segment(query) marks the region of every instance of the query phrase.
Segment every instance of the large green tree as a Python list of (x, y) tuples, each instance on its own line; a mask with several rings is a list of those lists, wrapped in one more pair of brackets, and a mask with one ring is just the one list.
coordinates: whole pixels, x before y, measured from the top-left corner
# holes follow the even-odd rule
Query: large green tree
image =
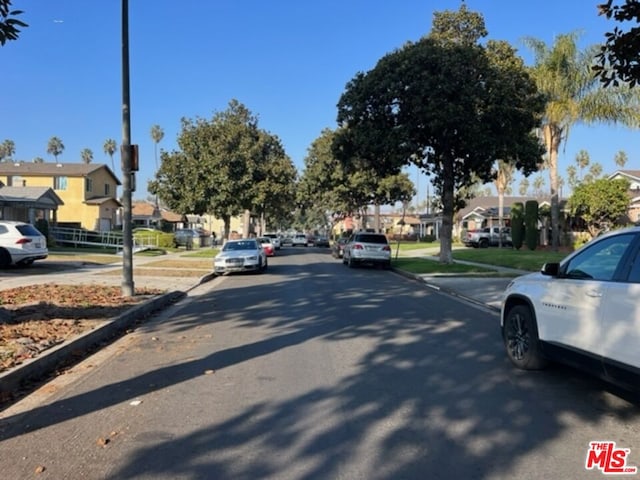
[(616, 26), (612, 31), (605, 34), (606, 41), (599, 49), (597, 56), (597, 63), (593, 68), (605, 86), (611, 85), (618, 86), (622, 81), (632, 87), (640, 82), (640, 28), (638, 24), (640, 20), (640, 0), (625, 0), (621, 2), (609, 0), (604, 3), (599, 5), (600, 14), (621, 24), (628, 21), (629, 27), (628, 31)]
[(483, 181), (492, 181), (494, 177), (493, 165), (498, 158), (514, 159), (515, 166), (528, 175), (541, 160), (542, 150), (533, 132), (538, 123), (543, 103), (521, 59), (517, 57), (513, 48), (503, 42), (488, 42), (485, 47), (478, 42), (485, 33), (483, 18), (480, 14), (469, 12), (464, 5), (456, 12), (446, 12), (436, 15), (431, 34), (415, 43), (410, 43), (382, 58), (370, 72), (357, 74), (349, 83), (338, 104), (338, 122), (343, 127), (335, 143), (335, 154), (346, 163), (355, 158), (369, 163), (380, 176), (398, 173), (403, 165), (414, 164), (431, 177), (443, 207), (443, 226), (441, 233), (440, 262), (451, 263), (452, 230), (457, 191), (462, 191), (478, 178)]
[(617, 179), (613, 180), (604, 178), (582, 183), (576, 187), (568, 203), (571, 214), (583, 219), (591, 236), (595, 237), (602, 231), (616, 225), (620, 219), (624, 217), (628, 210), (630, 199), (628, 194), (629, 182), (625, 179)]
[[(355, 159), (345, 165), (334, 154), (332, 147), (337, 132), (330, 129), (324, 129), (321, 134), (312, 144), (304, 161), (305, 167), (299, 184), (298, 193), (299, 204), (304, 211), (321, 210), (322, 216), (332, 224), (347, 217), (356, 215), (370, 205), (392, 205), (399, 201), (409, 201), (415, 194), (415, 188), (406, 174), (401, 174), (382, 177), (377, 175), (376, 171), (364, 162), (359, 162)], [(320, 215), (317, 213), (311, 216), (315, 219)]]
[(635, 92), (627, 87), (603, 88), (591, 69), (598, 47), (592, 46), (580, 51), (577, 44), (577, 33), (558, 35), (551, 47), (542, 41), (528, 37), (525, 42), (535, 54), (535, 64), (531, 67), (531, 72), (540, 90), (547, 98), (541, 129), (548, 156), (551, 202), (552, 247), (557, 250), (559, 243), (559, 224), (560, 216), (559, 205), (558, 154), (561, 144), (567, 140), (571, 128), (577, 123), (591, 124), (596, 122), (619, 123), (634, 127), (640, 125), (640, 111), (639, 92)]
[(265, 161), (264, 157), (265, 149), (263, 132), (259, 131), (257, 119), (246, 107), (236, 100), (232, 100), (225, 111), (215, 113), (212, 119), (197, 118), (191, 119), (183, 118), (181, 131), (178, 137), (178, 150), (161, 153), (161, 163), (153, 181), (149, 182), (148, 189), (151, 194), (157, 195), (164, 205), (171, 209), (184, 214), (191, 213), (199, 214), (210, 213), (223, 220), (225, 225), (224, 237), (228, 238), (231, 218), (255, 207), (257, 194), (255, 187), (261, 162)]
[(258, 140), (258, 155), (252, 183), (251, 211), (259, 215), (261, 222), (261, 229), (264, 234), (266, 228), (273, 230), (291, 220), (291, 215), (295, 205), (296, 193), (297, 171), (295, 166), (286, 153), (280, 139), (276, 136), (260, 129)]
[(12, 0), (0, 0), (0, 45), (4, 45), (8, 40), (16, 40), (20, 34), (20, 29), (29, 26), (25, 23), (17, 18), (16, 17), (24, 12), (20, 10), (11, 10), (11, 6)]

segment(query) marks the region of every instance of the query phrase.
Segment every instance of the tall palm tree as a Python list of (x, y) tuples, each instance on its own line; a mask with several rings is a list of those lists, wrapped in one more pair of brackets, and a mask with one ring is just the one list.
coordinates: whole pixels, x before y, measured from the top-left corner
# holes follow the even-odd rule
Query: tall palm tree
[(90, 164), (93, 159), (93, 154), (92, 150), (88, 148), (84, 148), (81, 152), (81, 156), (82, 160), (85, 164)]
[(5, 139), (0, 145), (0, 161), (5, 161), (3, 160), (11, 161), (12, 156), (15, 154), (15, 143), (9, 139)]
[(522, 196), (526, 196), (528, 192), (530, 186), (530, 182), (527, 178), (523, 178), (520, 183), (519, 188), (519, 194)]
[[(498, 194), (498, 207), (499, 227), (503, 228), (504, 197), (505, 193), (509, 190), (512, 182), (515, 170), (515, 164), (502, 160), (497, 160), (495, 184)], [(502, 235), (499, 235), (499, 247), (502, 247)]]
[(620, 168), (624, 168), (627, 162), (628, 158), (626, 153), (622, 149), (615, 154), (614, 160), (616, 165)]
[(579, 179), (582, 179), (584, 175), (583, 174), (584, 169), (589, 166), (590, 162), (590, 158), (589, 153), (585, 150), (580, 150), (577, 154), (575, 160), (579, 173)]
[(164, 132), (162, 128), (158, 125), (153, 125), (151, 128), (151, 137), (154, 142), (154, 146), (155, 160), (156, 172), (158, 169), (158, 164), (157, 147), (159, 143), (164, 137)]
[(110, 138), (104, 142), (103, 148), (105, 153), (108, 154), (111, 160), (112, 170), (115, 174), (115, 168), (114, 163), (113, 156), (117, 148), (117, 144), (115, 140)]
[(57, 164), (57, 159), (60, 154), (64, 151), (64, 145), (60, 138), (53, 136), (48, 142), (47, 149), (47, 153), (53, 155)]
[(541, 126), (542, 134), (549, 158), (549, 171), (551, 203), (552, 248), (557, 251), (559, 244), (558, 152), (561, 144), (566, 141), (570, 130), (573, 125), (580, 122), (587, 124), (598, 122), (617, 123), (633, 127), (640, 126), (640, 92), (624, 87), (603, 88), (591, 69), (595, 57), (599, 51), (599, 47), (595, 45), (582, 51), (578, 50), (576, 33), (558, 35), (550, 48), (542, 41), (532, 38), (525, 39), (525, 44), (534, 52), (535, 62), (530, 71), (539, 89), (548, 98)]

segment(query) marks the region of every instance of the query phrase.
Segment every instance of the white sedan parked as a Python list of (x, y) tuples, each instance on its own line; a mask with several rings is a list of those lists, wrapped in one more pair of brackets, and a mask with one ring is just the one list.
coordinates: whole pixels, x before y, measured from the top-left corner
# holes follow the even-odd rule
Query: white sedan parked
[(222, 274), (234, 272), (253, 271), (263, 272), (267, 267), (267, 256), (260, 243), (255, 239), (241, 239), (237, 240), (230, 240), (225, 243), (220, 252), (214, 259), (214, 274)]

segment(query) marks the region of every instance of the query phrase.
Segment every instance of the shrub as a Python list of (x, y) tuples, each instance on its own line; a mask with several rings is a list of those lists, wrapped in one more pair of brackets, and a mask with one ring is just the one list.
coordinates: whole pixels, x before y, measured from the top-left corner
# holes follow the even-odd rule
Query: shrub
[(511, 233), (513, 246), (517, 251), (522, 247), (524, 238), (524, 206), (522, 202), (517, 202), (512, 205), (510, 214), (511, 220)]

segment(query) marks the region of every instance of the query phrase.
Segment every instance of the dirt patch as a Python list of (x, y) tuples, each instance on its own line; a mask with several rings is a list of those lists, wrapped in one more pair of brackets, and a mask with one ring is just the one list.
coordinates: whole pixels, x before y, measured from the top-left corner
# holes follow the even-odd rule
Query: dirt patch
[(98, 326), (107, 320), (122, 314), (128, 309), (164, 292), (158, 289), (136, 288), (136, 295), (132, 297), (123, 297), (120, 287), (96, 285), (35, 285), (4, 290), (0, 291), (0, 372), (10, 369), (28, 359), (34, 358), (41, 352)]

